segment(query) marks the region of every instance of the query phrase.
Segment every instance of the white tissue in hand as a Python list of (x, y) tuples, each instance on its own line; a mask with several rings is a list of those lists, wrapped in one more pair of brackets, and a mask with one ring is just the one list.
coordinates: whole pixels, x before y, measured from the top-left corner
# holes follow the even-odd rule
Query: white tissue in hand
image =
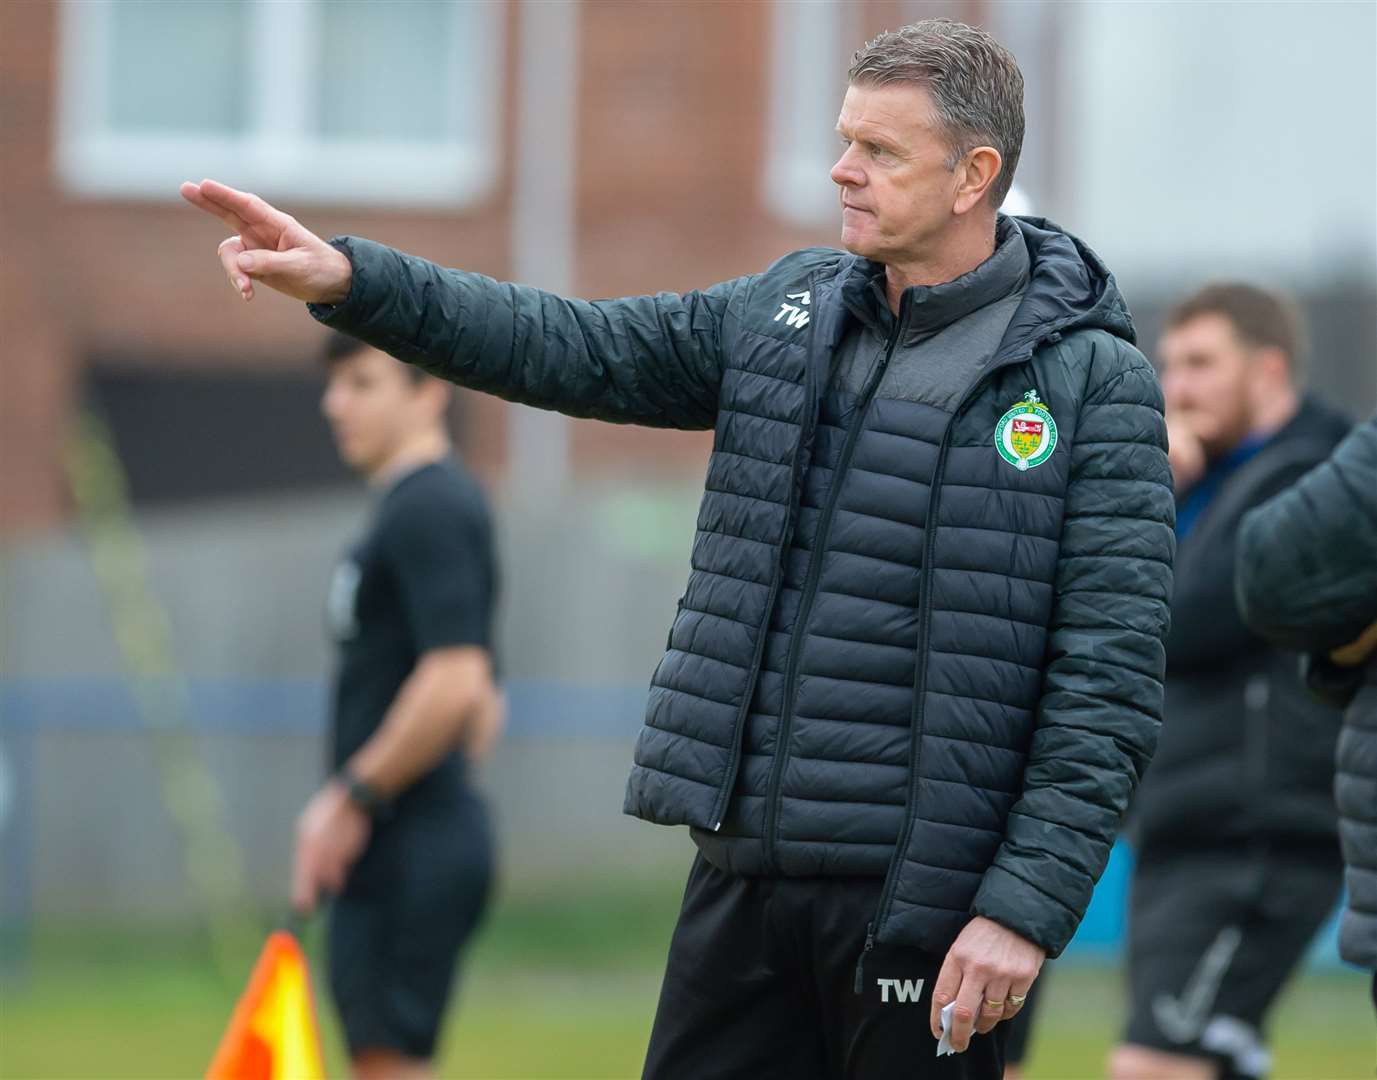
[(956, 1003), (952, 1002), (941, 1009), (940, 1014), (940, 1019), (942, 1030), (942, 1034), (937, 1044), (936, 1056), (952, 1055), (958, 1052), (950, 1044), (950, 1034), (953, 1024), (952, 1014)]

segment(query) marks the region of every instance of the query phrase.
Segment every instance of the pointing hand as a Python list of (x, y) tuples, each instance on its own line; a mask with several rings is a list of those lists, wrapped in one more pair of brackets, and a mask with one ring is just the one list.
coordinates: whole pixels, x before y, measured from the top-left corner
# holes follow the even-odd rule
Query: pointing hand
[(182, 183), (180, 193), (187, 201), (224, 222), (236, 233), (223, 241), (217, 248), (221, 263), (231, 283), (247, 302), (253, 298), (255, 280), (296, 299), (323, 304), (339, 303), (348, 296), (353, 270), (347, 257), (293, 219), (252, 193), (242, 192), (212, 180)]

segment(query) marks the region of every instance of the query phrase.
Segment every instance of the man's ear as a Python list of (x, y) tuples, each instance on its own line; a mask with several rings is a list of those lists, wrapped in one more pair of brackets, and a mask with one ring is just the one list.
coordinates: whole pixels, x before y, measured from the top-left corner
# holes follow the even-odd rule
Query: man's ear
[(1259, 346), (1252, 351), (1255, 369), (1264, 372), (1268, 381), (1274, 384), (1282, 384), (1294, 382), (1294, 373), (1290, 362), (1285, 352), (1274, 346)]
[(995, 148), (988, 146), (979, 146), (967, 152), (958, 163), (955, 170), (958, 182), (952, 211), (958, 215), (964, 215), (982, 204), (989, 189), (1001, 171), (1003, 158)]
[(453, 396), (453, 384), (434, 376), (427, 375), (418, 386), (418, 392), (424, 396), (428, 406), (437, 417), (444, 417), (449, 409)]

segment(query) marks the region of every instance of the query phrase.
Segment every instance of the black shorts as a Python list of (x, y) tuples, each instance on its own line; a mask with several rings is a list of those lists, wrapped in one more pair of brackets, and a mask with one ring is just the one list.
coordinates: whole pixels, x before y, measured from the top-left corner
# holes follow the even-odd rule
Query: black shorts
[(486, 809), (476, 795), (465, 795), (450, 806), (407, 809), (379, 826), (342, 893), (331, 906), (328, 931), (329, 983), (351, 1055), (366, 1049), (389, 1049), (411, 1058), (432, 1058), (454, 978), (459, 952), (483, 915), (492, 877), (492, 846)]
[(1124, 1041), (1173, 1053), (1217, 1060), (1223, 1077), (1262, 1077), (1271, 1067), (1263, 1033), (1266, 1016), (1280, 989), (1301, 960), (1314, 935), (1335, 908), (1341, 885), (1341, 866), (1335, 861), (1269, 852), (1220, 853), (1147, 850), (1139, 855), (1130, 893), (1129, 952), (1129, 1015)]
[(944, 958), (913, 948), (876, 947), (865, 959), (861, 994), (854, 987), (868, 923), (874, 919), (883, 882), (879, 879), (776, 878), (729, 876), (699, 857), (692, 868), (671, 946), (642, 1080), (840, 1080), (999, 1080), (1003, 1070), (1002, 1024), (990, 1035), (974, 1037), (965, 1053), (938, 1058), (929, 1023), (932, 988)]

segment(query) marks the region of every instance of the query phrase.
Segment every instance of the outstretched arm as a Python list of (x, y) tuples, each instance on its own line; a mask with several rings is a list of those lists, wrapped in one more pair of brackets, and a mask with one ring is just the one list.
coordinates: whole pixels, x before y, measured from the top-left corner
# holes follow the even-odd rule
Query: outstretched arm
[(443, 267), (361, 238), (344, 238), (328, 243), (256, 196), (208, 180), (182, 186), (182, 196), (236, 231), (219, 246), (220, 261), (229, 281), (246, 300), (252, 299), (256, 280), (308, 304), (321, 321), (448, 380), (526, 404), (608, 421), (693, 429), (710, 428), (715, 424), (728, 320), (743, 301), (752, 278), (729, 281), (703, 291), (586, 302)]

